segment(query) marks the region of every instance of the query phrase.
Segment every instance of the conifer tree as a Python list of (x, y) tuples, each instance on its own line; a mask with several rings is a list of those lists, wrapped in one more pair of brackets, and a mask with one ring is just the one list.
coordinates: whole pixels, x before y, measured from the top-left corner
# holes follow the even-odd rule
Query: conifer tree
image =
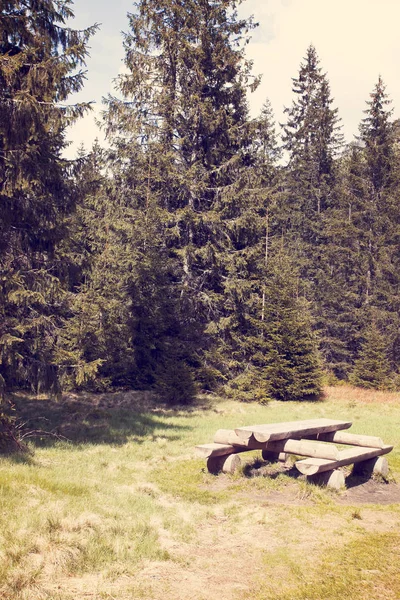
[(325, 281), (326, 294), (316, 304), (316, 314), (320, 322), (325, 324), (321, 331), (321, 345), (328, 368), (341, 378), (347, 378), (360, 351), (360, 343), (366, 323), (370, 323), (372, 313), (381, 330), (387, 337), (388, 354), (393, 369), (396, 363), (398, 320), (398, 281), (396, 263), (396, 232), (399, 222), (396, 195), (396, 173), (398, 166), (393, 139), (393, 128), (390, 118), (391, 112), (383, 83), (380, 78), (371, 96), (365, 116), (360, 126), (360, 136), (357, 142), (350, 145), (340, 162), (340, 184), (336, 187), (335, 206), (329, 211), (325, 229), (327, 238), (326, 255), (329, 276)]
[(335, 287), (333, 272), (336, 266), (335, 261), (336, 243), (332, 236), (331, 218), (338, 205), (338, 155), (343, 143), (337, 109), (332, 107), (333, 102), (327, 77), (321, 69), (315, 48), (310, 46), (300, 67), (299, 76), (292, 81), (295, 98), (291, 107), (286, 109), (287, 121), (283, 126), (283, 143), (289, 159), (284, 175), (284, 196), (278, 213), (279, 227), (299, 267), (300, 293), (312, 302), (312, 308), (323, 354), (329, 365), (343, 351), (335, 341), (334, 325), (331, 315), (335, 313), (340, 302), (336, 294), (332, 297), (332, 292)]
[[(89, 154), (80, 148), (74, 171), (75, 186), (79, 190), (76, 211), (70, 217), (68, 224), (69, 235), (60, 248), (59, 254), (67, 273), (70, 311), (61, 330), (58, 347), (58, 360), (62, 366), (63, 382), (65, 386), (80, 387), (89, 385), (98, 389), (104, 389), (113, 383), (132, 383), (132, 378), (127, 380), (127, 373), (132, 365), (132, 351), (130, 347), (129, 316), (129, 303), (124, 292), (130, 264), (129, 251), (124, 243), (124, 232), (113, 227), (118, 207), (110, 203), (111, 185), (107, 177), (105, 153), (96, 140)], [(67, 365), (74, 365), (73, 370)]]
[(394, 135), (393, 123), (391, 119), (394, 110), (389, 108), (391, 102), (386, 92), (386, 88), (380, 75), (378, 81), (370, 95), (371, 99), (367, 102), (368, 108), (365, 112), (366, 116), (362, 121), (360, 125), (360, 139), (365, 145), (365, 157), (368, 177), (372, 185), (374, 192), (378, 193), (384, 189), (389, 187), (393, 179), (392, 173), (394, 166)]
[(288, 116), (287, 121), (283, 126), (284, 133), (282, 137), (289, 159), (287, 179), (289, 210), (288, 218), (289, 228), (294, 229), (300, 224), (295, 218), (296, 212), (298, 217), (305, 222), (299, 227), (306, 241), (318, 241), (317, 232), (313, 230), (313, 221), (319, 221), (319, 215), (330, 206), (330, 190), (334, 184), (335, 168), (334, 160), (343, 142), (339, 123), (338, 110), (331, 107), (332, 101), (329, 83), (319, 64), (319, 60), (315, 48), (311, 45), (307, 50), (305, 61), (301, 64), (298, 77), (293, 79), (293, 90), (295, 97), (291, 107), (284, 110)]
[(1, 277), (0, 300), (0, 336), (1, 358), (0, 375), (8, 385), (31, 385), (36, 391), (43, 387), (57, 388), (57, 362), (55, 358), (57, 331), (66, 300), (62, 283), (63, 269), (56, 257), (57, 247), (65, 233), (65, 220), (75, 205), (75, 191), (71, 185), (69, 164), (60, 157), (65, 145), (65, 128), (86, 111), (89, 105), (66, 105), (69, 95), (81, 89), (85, 76), (83, 68), (87, 54), (87, 43), (97, 26), (78, 31), (67, 27), (65, 23), (73, 15), (68, 1), (4, 0), (0, 17), (0, 186), (2, 217), (0, 224), (0, 267)]
[(226, 394), (245, 400), (266, 400), (269, 396), (268, 387), (269, 383), (266, 368), (270, 349), (267, 345), (266, 338), (268, 334), (269, 323), (266, 319), (267, 288), (270, 275), (270, 261), (273, 254), (275, 213), (280, 194), (280, 171), (277, 165), (281, 152), (278, 143), (272, 109), (268, 99), (263, 106), (259, 118), (255, 120), (252, 138), (252, 147), (253, 163), (250, 171), (251, 191), (248, 197), (248, 208), (252, 207), (253, 214), (247, 213), (248, 225), (252, 225), (255, 232), (248, 245), (244, 246), (240, 257), (243, 272), (245, 267), (247, 271), (241, 278), (246, 281), (246, 293), (233, 305), (229, 322), (229, 338), (223, 351), (230, 357), (229, 368), (229, 378), (224, 388)]
[(284, 251), (280, 250), (271, 261), (267, 272), (265, 318), (266, 327), (265, 336), (265, 347), (263, 351), (265, 358), (264, 376), (268, 384), (269, 394), (274, 398), (280, 400), (301, 400), (318, 397), (321, 391), (321, 363), (307, 303), (302, 299), (298, 297), (298, 275), (293, 263)]
[(298, 77), (293, 79), (293, 90), (295, 97), (291, 107), (284, 110), (288, 116), (287, 121), (283, 126), (283, 147), (287, 153), (289, 161), (285, 171), (285, 196), (280, 217), (282, 231), (290, 242), (302, 265), (301, 275), (305, 289), (312, 298), (313, 280), (320, 267), (315, 260), (310, 261), (310, 255), (325, 243), (324, 232), (325, 212), (334, 205), (336, 169), (335, 159), (342, 144), (338, 114), (338, 110), (331, 107), (333, 101), (331, 97), (329, 83), (326, 76), (321, 69), (315, 47), (309, 46), (305, 59), (300, 68)]
[(389, 385), (389, 376), (391, 371), (391, 367), (387, 352), (387, 343), (385, 338), (374, 323), (370, 323), (365, 329), (363, 333), (363, 342), (358, 356), (355, 362), (353, 370), (350, 377), (350, 382), (357, 386), (373, 389), (383, 389)]
[(186, 359), (193, 364), (202, 364), (202, 385), (208, 388), (216, 377), (221, 379), (228, 368), (228, 354), (232, 346), (231, 325), (249, 292), (248, 268), (258, 268), (256, 256), (247, 256), (248, 247), (259, 243), (262, 227), (258, 209), (246, 191), (249, 187), (252, 158), (252, 140), (248, 123), (246, 88), (257, 83), (250, 77), (250, 64), (244, 58), (244, 45), (252, 21), (238, 19), (235, 2), (214, 2), (191, 0), (183, 6), (174, 0), (164, 0), (161, 8), (159, 2), (138, 2), (135, 14), (130, 15), (131, 32), (125, 36), (126, 63), (129, 73), (119, 79), (124, 102), (109, 98), (108, 111), (108, 131), (114, 142), (116, 166), (122, 165), (125, 181), (141, 173), (143, 192), (130, 193), (133, 203), (148, 219), (161, 217), (157, 227), (160, 243), (164, 243), (175, 296), (181, 317), (181, 331), (186, 333)]
[[(344, 212), (348, 211), (348, 218), (351, 223), (353, 241), (349, 240), (349, 248), (351, 259), (354, 265), (352, 289), (355, 300), (355, 307), (359, 314), (358, 331), (362, 331), (371, 314), (372, 309), (382, 333), (386, 335), (392, 369), (396, 368), (399, 344), (398, 337), (399, 319), (398, 235), (400, 216), (397, 198), (398, 190), (398, 171), (399, 165), (394, 136), (394, 125), (391, 119), (392, 112), (382, 79), (380, 77), (372, 93), (365, 116), (360, 125), (359, 145), (354, 147), (346, 176), (346, 187)], [(352, 350), (358, 354), (360, 344), (355, 343)]]
[(313, 309), (316, 325), (319, 332), (320, 349), (324, 358), (326, 369), (340, 379), (346, 379), (350, 372), (358, 345), (360, 326), (362, 320), (361, 311), (362, 304), (360, 300), (362, 287), (365, 283), (359, 250), (360, 246), (359, 233), (357, 226), (357, 215), (362, 209), (365, 190), (365, 183), (360, 176), (360, 171), (363, 167), (363, 159), (358, 145), (352, 145), (345, 152), (338, 164), (338, 178), (335, 190), (336, 199), (335, 204), (327, 213), (324, 225), (325, 240), (324, 251), (324, 279), (320, 280)]
[(391, 105), (380, 77), (371, 95), (371, 99), (365, 112), (366, 116), (360, 124), (360, 140), (363, 144), (362, 155), (363, 163), (359, 171), (359, 175), (365, 183), (361, 209), (353, 218), (357, 224), (360, 243), (360, 250), (364, 260), (364, 277), (366, 281), (364, 293), (364, 303), (368, 305), (375, 302), (379, 287), (380, 264), (383, 252), (393, 250), (392, 236), (393, 230), (393, 225), (396, 221), (396, 204), (393, 200), (395, 160), (393, 129), (393, 124), (391, 120), (392, 110), (387, 107)]

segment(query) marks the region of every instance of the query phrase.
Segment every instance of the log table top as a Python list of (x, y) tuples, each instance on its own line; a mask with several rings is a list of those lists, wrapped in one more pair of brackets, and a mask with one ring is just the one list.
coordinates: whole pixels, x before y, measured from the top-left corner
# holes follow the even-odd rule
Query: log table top
[(248, 426), (237, 428), (234, 431), (241, 440), (246, 440), (252, 437), (259, 442), (264, 442), (282, 440), (291, 438), (294, 439), (299, 439), (304, 436), (309, 435), (314, 435), (323, 433), (327, 433), (350, 428), (353, 422), (347, 421), (336, 420), (325, 418), (307, 420)]

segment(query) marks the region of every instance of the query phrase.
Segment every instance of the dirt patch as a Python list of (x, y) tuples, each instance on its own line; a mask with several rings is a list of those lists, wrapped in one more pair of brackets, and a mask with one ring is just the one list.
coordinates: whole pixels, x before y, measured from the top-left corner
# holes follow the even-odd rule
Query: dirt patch
[[(372, 508), (363, 507), (359, 510), (331, 511), (326, 508), (315, 513), (311, 499), (298, 497), (291, 485), (284, 490), (271, 492), (262, 498), (260, 493), (251, 494), (246, 502), (243, 494), (234, 496), (240, 505), (240, 510), (232, 515), (226, 514), (219, 507), (215, 507), (215, 514), (204, 520), (198, 528), (196, 539), (188, 543), (174, 542), (169, 538), (159, 537), (171, 554), (171, 560), (164, 562), (148, 562), (138, 575), (138, 581), (149, 590), (147, 598), (171, 600), (178, 598), (182, 600), (243, 600), (252, 596), (257, 584), (265, 578), (265, 565), (272, 562), (276, 580), (272, 581), (271, 595), (265, 597), (272, 599), (279, 580), (286, 577), (286, 570), (294, 570), (299, 560), (303, 566), (322, 554), (327, 547), (338, 548), (366, 532), (382, 533), (396, 531), (400, 519), (398, 511), (387, 511), (380, 513)], [(305, 507), (298, 512), (295, 505)]]
[[(260, 462), (261, 466), (248, 464), (243, 478), (233, 481), (230, 477), (223, 474), (216, 476), (212, 483), (204, 487), (210, 491), (222, 491), (229, 488), (236, 493), (238, 498), (246, 499), (252, 502), (257, 502), (299, 506), (310, 505), (315, 502), (313, 494), (299, 485), (300, 480), (306, 482), (306, 477), (302, 475), (294, 468), (290, 464), (278, 463), (271, 465), (264, 465)], [(387, 505), (400, 503), (400, 485), (392, 481), (388, 481), (382, 478), (376, 479), (352, 475), (350, 470), (344, 469), (346, 480), (346, 488), (338, 492), (332, 492), (331, 497), (332, 501), (341, 505), (364, 504)], [(243, 486), (243, 480), (259, 478), (271, 478), (272, 482), (282, 476), (286, 476), (284, 481), (278, 489), (268, 490), (257, 490), (253, 488), (238, 491), (234, 489)]]
[(346, 490), (340, 493), (336, 501), (340, 504), (350, 505), (353, 504), (363, 504), (386, 505), (400, 503), (400, 487), (398, 484), (391, 482), (378, 481), (371, 479), (364, 481), (348, 478)]
[[(276, 560), (276, 578), (285, 580), (287, 569), (295, 569), (299, 558), (303, 563), (324, 552), (327, 547), (338, 548), (365, 533), (384, 533), (397, 531), (400, 523), (399, 509), (379, 509), (378, 505), (394, 504), (400, 501), (400, 487), (396, 484), (372, 480), (364, 481), (348, 478), (350, 487), (342, 492), (328, 492), (324, 503), (318, 493), (307, 492), (307, 487), (299, 484), (299, 480), (286, 478), (279, 489), (257, 489), (244, 485), (245, 477), (236, 479), (222, 474), (212, 479), (205, 487), (209, 491), (231, 490), (230, 502), (210, 508), (211, 513), (199, 525), (194, 539), (184, 543), (159, 528), (160, 543), (170, 554), (171, 560), (163, 562), (147, 562), (138, 576), (138, 582), (148, 590), (147, 598), (171, 600), (177, 598), (185, 600), (243, 600), (251, 597), (259, 582), (265, 577), (265, 564)], [(174, 507), (175, 499), (171, 497), (160, 499), (163, 506)], [(275, 583), (268, 598), (275, 598)], [(190, 520), (194, 516), (189, 509), (186, 517)], [(339, 506), (350, 507), (338, 511)], [(290, 557), (285, 554), (290, 547)], [(281, 473), (286, 467), (280, 466)]]

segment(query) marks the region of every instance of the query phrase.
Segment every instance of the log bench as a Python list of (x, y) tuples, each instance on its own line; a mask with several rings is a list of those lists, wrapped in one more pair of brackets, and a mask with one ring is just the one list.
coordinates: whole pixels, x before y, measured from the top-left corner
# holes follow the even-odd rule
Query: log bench
[[(219, 472), (233, 473), (238, 469), (241, 463), (238, 453), (260, 449), (264, 460), (271, 462), (285, 460), (288, 454), (307, 458), (295, 462), (296, 469), (307, 477), (310, 481), (338, 489), (345, 485), (344, 473), (338, 468), (353, 464), (353, 472), (378, 473), (385, 476), (388, 472), (388, 464), (384, 455), (390, 452), (394, 447), (384, 444), (379, 437), (355, 434), (343, 430), (351, 428), (352, 422), (322, 418), (307, 420), (247, 426), (231, 430), (221, 429), (216, 432), (213, 443), (196, 446), (197, 454), (207, 459), (207, 470), (215, 474)], [(349, 446), (340, 450), (335, 444)]]

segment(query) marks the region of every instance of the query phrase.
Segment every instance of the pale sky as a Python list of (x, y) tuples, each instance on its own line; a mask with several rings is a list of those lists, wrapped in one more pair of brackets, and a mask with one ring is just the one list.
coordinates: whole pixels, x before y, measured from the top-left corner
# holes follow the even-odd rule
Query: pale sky
[[(270, 99), (277, 122), (284, 122), (283, 107), (291, 105), (293, 97), (291, 89), (292, 77), (297, 77), (300, 65), (310, 44), (315, 45), (320, 61), (320, 65), (330, 81), (332, 95), (342, 121), (345, 138), (349, 142), (357, 132), (370, 94), (381, 73), (394, 109), (394, 118), (400, 118), (400, 37), (398, 32), (400, 20), (400, 0), (311, 0), (245, 0), (240, 8), (241, 15), (247, 16), (252, 14), (260, 26), (252, 32), (252, 39), (247, 50), (248, 57), (254, 61), (254, 74), (262, 74), (262, 80), (258, 89), (248, 97), (252, 116), (257, 114), (266, 98)], [(88, 76), (84, 90), (71, 98), (75, 101), (96, 101), (95, 109), (90, 116), (84, 118), (70, 130), (69, 138), (72, 143), (65, 154), (71, 159), (82, 141), (88, 150), (97, 135), (101, 141), (102, 135), (95, 125), (95, 119), (102, 111), (101, 98), (112, 91), (112, 81), (122, 69), (123, 52), (121, 31), (128, 31), (127, 12), (133, 11), (133, 0), (74, 0), (75, 18), (71, 25), (79, 29), (99, 21), (103, 25), (91, 41), (90, 57), (87, 62)]]

